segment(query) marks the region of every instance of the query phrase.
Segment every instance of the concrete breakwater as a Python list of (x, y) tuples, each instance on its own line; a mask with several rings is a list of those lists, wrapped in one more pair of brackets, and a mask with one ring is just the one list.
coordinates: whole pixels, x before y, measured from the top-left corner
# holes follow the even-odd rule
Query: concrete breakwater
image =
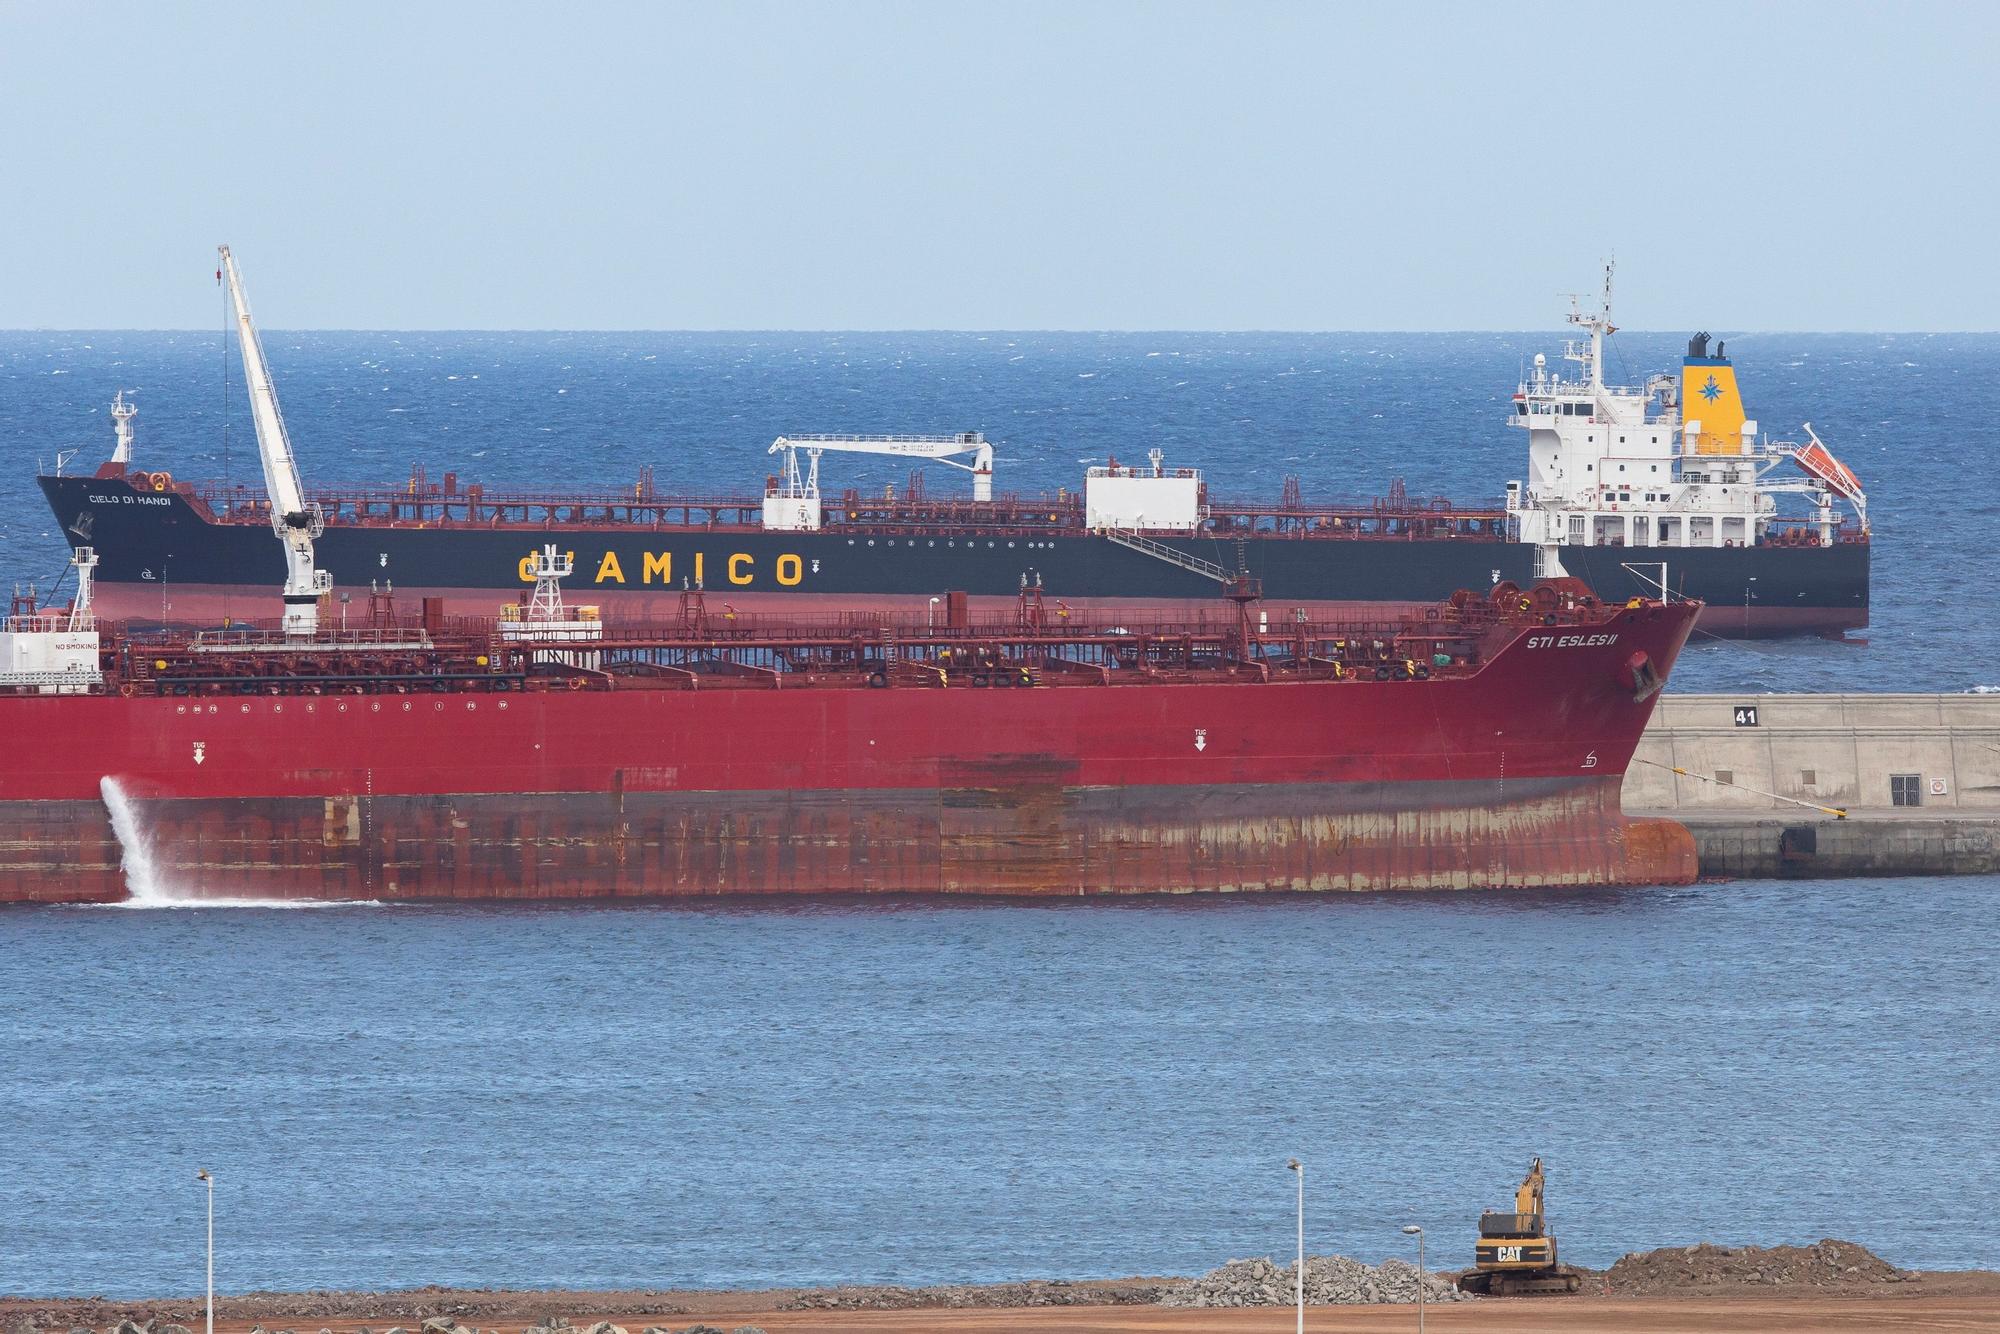
[(1809, 695), (1706, 694), (1663, 697), (1625, 776), (1621, 797), (1628, 815), (1674, 818), (1692, 831), (1705, 875), (1788, 876), (2000, 873), (2000, 695), (1871, 694)]

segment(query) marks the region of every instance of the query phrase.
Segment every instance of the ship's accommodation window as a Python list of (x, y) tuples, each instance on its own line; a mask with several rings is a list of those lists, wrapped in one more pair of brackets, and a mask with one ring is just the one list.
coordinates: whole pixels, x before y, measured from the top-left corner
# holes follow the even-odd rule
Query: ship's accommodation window
[(1714, 781), (1719, 785), (1733, 785), (1733, 770), (1717, 769), (1714, 773)]
[(1626, 465), (1622, 463), (1618, 465), (1618, 469), (1621, 473), (1626, 471)]
[(1529, 408), (1527, 403), (1524, 401), (1517, 405), (1517, 411), (1519, 415), (1527, 415)]
[(1922, 805), (1921, 775), (1911, 774), (1892, 774), (1890, 780), (1892, 805), (1899, 807), (1913, 807)]

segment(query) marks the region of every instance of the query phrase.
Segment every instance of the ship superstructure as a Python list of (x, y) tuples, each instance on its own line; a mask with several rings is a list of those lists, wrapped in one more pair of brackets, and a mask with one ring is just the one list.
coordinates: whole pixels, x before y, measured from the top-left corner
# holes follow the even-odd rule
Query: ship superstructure
[[(1664, 566), (1669, 583), (1682, 552), (1776, 545), (1819, 547), (1867, 543), (1867, 498), (1854, 474), (1836, 461), (1807, 424), (1808, 445), (1770, 440), (1746, 414), (1726, 347), (1702, 332), (1691, 338), (1679, 374), (1656, 374), (1640, 386), (1612, 386), (1603, 381), (1604, 341), (1612, 332), (1608, 270), (1602, 309), (1592, 313), (1573, 306), (1568, 319), (1588, 336), (1567, 342), (1562, 357), (1578, 368), (1572, 377), (1551, 369), (1542, 353), (1514, 395), (1514, 425), (1529, 435), (1529, 481), (1508, 484), (1508, 509), (1518, 519), (1518, 539), (1535, 547), (1537, 578), (1582, 573), (1587, 561), (1565, 561), (1578, 548), (1621, 549), (1629, 561)], [(1803, 515), (1780, 516), (1782, 496), (1798, 496), (1807, 508)]]

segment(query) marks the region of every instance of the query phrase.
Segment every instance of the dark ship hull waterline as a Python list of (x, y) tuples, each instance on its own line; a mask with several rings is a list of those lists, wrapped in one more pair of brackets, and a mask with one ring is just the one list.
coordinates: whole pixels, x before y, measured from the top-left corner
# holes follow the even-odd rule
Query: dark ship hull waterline
[[(1085, 528), (1079, 501), (869, 502), (817, 531), (770, 532), (759, 525), (759, 500), (528, 499), (441, 486), (378, 494), (321, 494), (328, 524), (317, 548), (339, 591), (364, 602), (371, 584), (392, 585), (399, 598), (442, 597), (447, 613), (488, 616), (532, 587), (526, 563), (538, 545), (552, 540), (575, 556), (573, 595), (624, 618), (672, 615), (684, 583), (699, 581), (716, 601), (740, 610), (800, 614), (874, 610), (953, 588), (971, 593), (975, 610), (1011, 607), (1025, 576), (1075, 612), (1177, 617), (1216, 609), (1218, 581), (1199, 567), (1234, 572), (1239, 556), (1271, 600), (1330, 616), (1392, 612), (1444, 599), (1457, 589), (1534, 582), (1535, 548), (1505, 539), (1504, 512), (1413, 509), (1211, 509), (1225, 526), (1204, 534), (1147, 533), (1147, 545), (1180, 554), (1187, 564)], [(172, 624), (213, 624), (261, 613), (284, 572), (283, 552), (271, 542), (268, 510), (245, 489), (225, 491), (134, 475), (88, 478), (44, 476), (40, 485), (72, 545), (93, 545), (100, 555), (98, 609), (109, 618)], [(1644, 552), (1615, 547), (1565, 549), (1565, 567), (1608, 602), (1657, 593), (1662, 559), (1672, 594), (1705, 603), (1698, 630), (1730, 637), (1846, 633), (1868, 622), (1869, 545), (1838, 541), (1830, 546), (1759, 545)]]

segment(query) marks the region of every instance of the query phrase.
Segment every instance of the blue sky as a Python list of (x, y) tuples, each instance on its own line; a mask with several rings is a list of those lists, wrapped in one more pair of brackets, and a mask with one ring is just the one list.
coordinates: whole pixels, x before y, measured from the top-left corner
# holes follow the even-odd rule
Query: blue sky
[(65, 4), (0, 0), (0, 328), (214, 327), (213, 244), (233, 244), (264, 324), (288, 328), (1445, 329), (1546, 327), (1615, 252), (1622, 317), (1636, 328), (2000, 329), (1998, 7), (1984, 4), (869, 4)]

